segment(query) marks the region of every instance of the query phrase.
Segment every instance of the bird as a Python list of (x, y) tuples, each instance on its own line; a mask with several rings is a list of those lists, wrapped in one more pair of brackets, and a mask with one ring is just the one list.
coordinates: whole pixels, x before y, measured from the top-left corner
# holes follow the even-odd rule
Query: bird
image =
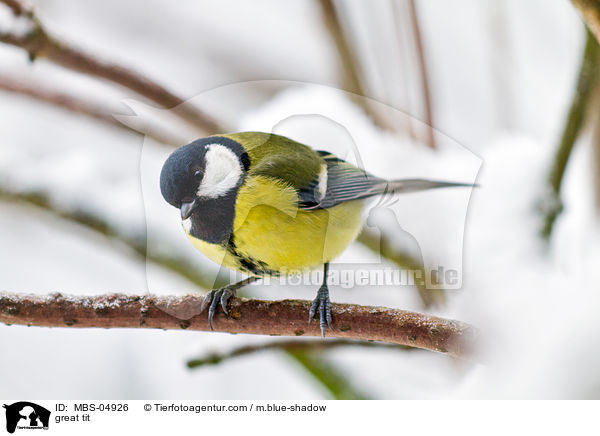
[(266, 276), (275, 276), (323, 268), (323, 281), (309, 310), (308, 324), (318, 315), (321, 335), (333, 324), (327, 279), (329, 263), (343, 252), (359, 235), (363, 224), (363, 211), (369, 198), (381, 195), (405, 193), (440, 188), (476, 186), (471, 184), (422, 179), (387, 180), (373, 175), (327, 151), (320, 151), (281, 135), (259, 132), (237, 132), (200, 138), (175, 150), (164, 162), (160, 176), (160, 190), (165, 201), (179, 210), (184, 231), (194, 246), (210, 259), (223, 266), (248, 275), (246, 279), (208, 292), (201, 303), (201, 313), (208, 308), (208, 321), (212, 331), (214, 316), (220, 305), (224, 315), (229, 316), (228, 301), (242, 287)]

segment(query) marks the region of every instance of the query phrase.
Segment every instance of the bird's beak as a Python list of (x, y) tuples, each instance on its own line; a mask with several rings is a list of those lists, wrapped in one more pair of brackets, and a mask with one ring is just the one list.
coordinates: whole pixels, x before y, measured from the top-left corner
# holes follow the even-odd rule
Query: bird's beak
[(184, 220), (188, 219), (191, 215), (197, 206), (199, 204), (195, 198), (192, 202), (182, 203), (181, 208), (180, 206), (181, 215), (181, 219)]

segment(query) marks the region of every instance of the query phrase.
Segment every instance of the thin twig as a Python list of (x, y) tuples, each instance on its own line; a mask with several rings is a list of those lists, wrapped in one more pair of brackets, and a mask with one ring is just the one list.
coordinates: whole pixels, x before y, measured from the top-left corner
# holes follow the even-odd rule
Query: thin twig
[[(67, 296), (57, 293), (44, 296), (15, 293), (0, 293), (0, 323), (33, 326), (89, 328), (147, 328), (210, 331), (207, 314), (199, 312), (204, 297), (200, 295), (168, 296), (111, 294), (92, 296)], [(327, 332), (330, 337), (380, 341), (414, 347), (444, 353), (454, 357), (471, 358), (477, 333), (473, 327), (465, 323), (424, 314), (395, 309), (344, 304), (332, 304), (331, 309), (335, 327)], [(297, 300), (267, 301), (231, 298), (228, 307), (230, 316), (226, 316), (220, 311), (213, 321), (214, 330), (223, 332), (286, 336), (322, 336), (318, 322), (307, 323), (307, 315), (312, 302)]]
[(242, 346), (225, 353), (212, 353), (202, 357), (189, 360), (186, 365), (190, 368), (197, 368), (201, 366), (215, 365), (227, 360), (265, 351), (284, 351), (327, 388), (333, 397), (339, 399), (364, 399), (368, 397), (355, 388), (348, 388), (353, 385), (351, 380), (320, 356), (319, 352), (341, 347), (354, 347), (384, 349), (399, 351), (417, 350), (415, 348), (378, 342), (348, 340), (346, 339), (302, 340), (295, 338), (290, 340), (279, 340), (261, 344)]
[(320, 382), (329, 392), (334, 399), (345, 400), (360, 400), (369, 399), (369, 397), (352, 385), (353, 381), (335, 366), (330, 362), (311, 353), (300, 350), (291, 350), (286, 353), (293, 359), (314, 378)]
[(24, 15), (28, 13), (28, 12), (24, 7), (19, 0), (1, 0), (6, 6), (10, 8), (13, 14), (13, 15), (18, 16)]
[(31, 59), (43, 58), (71, 70), (94, 77), (110, 81), (126, 88), (156, 103), (161, 107), (174, 110), (173, 112), (200, 129), (205, 133), (212, 134), (227, 130), (220, 126), (209, 116), (180, 97), (174, 94), (159, 84), (127, 68), (97, 58), (56, 38), (48, 32), (33, 11), (26, 8), (17, 0), (0, 0), (10, 8), (15, 15), (29, 19), (31, 28), (26, 34), (20, 34), (0, 31), (0, 42), (19, 47), (27, 51)]
[(333, 0), (319, 0), (322, 15), (324, 24), (330, 35), (335, 45), (339, 57), (344, 87), (348, 92), (354, 94), (351, 98), (353, 102), (362, 108), (365, 113), (369, 116), (376, 125), (385, 130), (396, 131), (397, 129), (392, 123), (379, 114), (369, 102), (364, 83), (364, 77), (362, 77), (360, 71), (361, 69), (359, 60), (352, 49), (344, 30)]
[[(593, 111), (593, 121), (591, 142), (592, 150), (592, 165), (594, 189), (594, 205), (597, 218), (600, 218), (600, 106), (594, 104)], [(596, 102), (600, 97), (600, 86), (596, 85), (593, 98)]]
[[(389, 242), (387, 238), (381, 237), (377, 234), (364, 228), (356, 241), (360, 243), (375, 253), (380, 255), (384, 258), (393, 262), (402, 269), (412, 271), (419, 271), (424, 279), (426, 273), (422, 261), (404, 252), (397, 249)], [(423, 304), (427, 307), (444, 304), (446, 300), (444, 289), (427, 289), (423, 280), (423, 284), (416, 282), (415, 285), (417, 288)]]
[(159, 128), (151, 123), (144, 123), (140, 125), (139, 129), (135, 129), (120, 122), (111, 115), (117, 112), (102, 105), (83, 98), (52, 90), (42, 85), (29, 83), (2, 75), (0, 75), (0, 90), (23, 95), (44, 103), (67, 110), (74, 113), (87, 116), (117, 128), (122, 129), (139, 134), (144, 134), (164, 144), (171, 145), (180, 145), (184, 142), (183, 138)]
[(339, 17), (334, 4), (333, 0), (319, 0), (321, 8), (324, 22), (336, 47), (341, 64), (344, 80), (344, 85), (348, 91), (361, 96), (367, 95), (362, 86), (359, 70), (359, 63), (345, 36)]
[(408, 6), (410, 17), (412, 24), (413, 36), (416, 48), (417, 63), (419, 70), (423, 96), (423, 100), (425, 115), (425, 121), (427, 126), (426, 131), (426, 139), (425, 143), (432, 148), (436, 148), (435, 138), (433, 124), (431, 96), (427, 71), (424, 49), (416, 5), (414, 0), (408, 0)]
[[(600, 1), (596, 0), (571, 0), (573, 4), (580, 12), (589, 29), (600, 44)], [(600, 113), (596, 113), (596, 119), (594, 122), (594, 129), (592, 137), (593, 147), (594, 170), (595, 186), (595, 197), (596, 209), (600, 211), (600, 123)], [(597, 99), (600, 95), (598, 85), (596, 88), (594, 98)]]
[(372, 348), (396, 350), (413, 350), (413, 348), (400, 345), (375, 342), (357, 341), (344, 339), (322, 340), (287, 340), (273, 341), (261, 344), (241, 346), (225, 353), (211, 353), (201, 357), (188, 360), (187, 365), (190, 368), (196, 368), (201, 366), (214, 365), (221, 363), (223, 361), (260, 352), (276, 350), (313, 352), (328, 350), (341, 347), (351, 347)]
[(143, 259), (166, 268), (189, 280), (205, 290), (225, 285), (222, 279), (218, 278), (216, 282), (210, 279), (211, 275), (202, 270), (199, 266), (182, 257), (169, 254), (157, 253), (147, 250), (147, 239), (145, 233), (134, 235), (128, 235), (120, 231), (108, 222), (97, 216), (80, 209), (69, 209), (57, 205), (44, 193), (39, 191), (23, 192), (14, 192), (4, 188), (0, 188), (0, 200), (29, 204), (43, 209), (58, 217), (80, 224), (109, 238), (113, 238), (124, 244)]
[(600, 42), (600, 0), (571, 0), (571, 3), (578, 9), (581, 14), (588, 27), (599, 42)]
[(556, 219), (562, 210), (562, 202), (560, 196), (562, 182), (567, 165), (576, 141), (583, 127), (598, 74), (598, 65), (600, 54), (598, 42), (590, 31), (586, 29), (586, 44), (577, 82), (576, 90), (569, 111), (564, 129), (549, 176), (548, 185), (548, 192), (541, 206), (545, 217), (541, 234), (546, 239), (550, 237)]

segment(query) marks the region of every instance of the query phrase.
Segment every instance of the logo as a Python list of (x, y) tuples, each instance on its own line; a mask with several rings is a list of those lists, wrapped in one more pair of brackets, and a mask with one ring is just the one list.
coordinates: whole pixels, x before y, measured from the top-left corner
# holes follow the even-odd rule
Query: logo
[(6, 429), (10, 434), (14, 433), (16, 429), (41, 429), (48, 430), (49, 422), (51, 412), (45, 408), (34, 403), (23, 401), (3, 406), (6, 410)]

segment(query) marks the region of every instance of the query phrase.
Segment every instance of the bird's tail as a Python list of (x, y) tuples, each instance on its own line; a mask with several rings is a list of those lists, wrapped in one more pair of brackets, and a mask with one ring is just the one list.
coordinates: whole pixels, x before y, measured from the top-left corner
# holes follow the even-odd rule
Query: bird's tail
[(421, 179), (403, 179), (401, 180), (388, 181), (382, 186), (384, 195), (385, 194), (408, 193), (421, 191), (440, 188), (463, 187), (478, 187), (478, 184), (464, 183), (450, 182)]

